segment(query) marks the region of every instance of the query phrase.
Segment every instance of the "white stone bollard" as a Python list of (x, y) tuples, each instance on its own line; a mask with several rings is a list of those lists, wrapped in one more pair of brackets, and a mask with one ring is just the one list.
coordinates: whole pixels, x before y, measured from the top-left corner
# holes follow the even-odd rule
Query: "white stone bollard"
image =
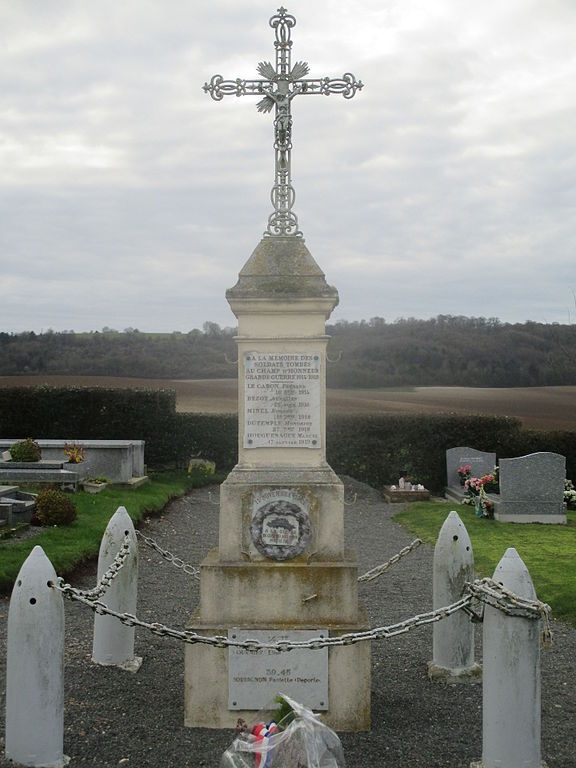
[(8, 615), (7, 644), (6, 721), (5, 755), (8, 759), (25, 766), (39, 766), (55, 768), (66, 765), (69, 759), (63, 753), (64, 689), (64, 611), (62, 593), (48, 585), (56, 582), (57, 576), (50, 561), (40, 546), (35, 546), (20, 570), (12, 593)]
[[(433, 610), (455, 603), (461, 598), (464, 583), (474, 581), (474, 560), (472, 547), (467, 530), (456, 511), (450, 511), (440, 531), (434, 551), (433, 572)], [(427, 665), (430, 679), (452, 679), (456, 681), (468, 681), (481, 675), (481, 666), (474, 661), (474, 627), (467, 613), (459, 611), (433, 625), (433, 660)]]
[[(541, 768), (541, 744), (540, 663), (541, 621), (508, 615), (494, 607), (485, 604), (483, 631), (483, 745), (481, 762), (472, 763), (473, 768)], [(536, 596), (529, 572), (514, 548), (509, 548), (496, 568), (493, 579), (521, 597), (535, 600)]]
[[(138, 548), (134, 527), (125, 507), (119, 507), (110, 520), (101, 541), (98, 563), (98, 581), (113, 562), (123, 543), (127, 532), (130, 537), (130, 551), (120, 571), (100, 599), (107, 607), (119, 613), (136, 614), (138, 570)], [(113, 616), (95, 614), (94, 627), (92, 661), (102, 665), (118, 666), (129, 671), (136, 672), (140, 667), (142, 659), (134, 655), (135, 628), (126, 626)]]

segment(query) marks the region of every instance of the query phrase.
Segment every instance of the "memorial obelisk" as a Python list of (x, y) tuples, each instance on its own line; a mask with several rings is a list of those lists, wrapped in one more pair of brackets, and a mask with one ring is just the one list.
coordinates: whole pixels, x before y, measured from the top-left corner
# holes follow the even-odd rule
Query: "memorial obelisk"
[[(305, 244), (293, 209), (294, 195), (291, 179), (291, 102), (296, 95), (339, 94), (351, 99), (363, 84), (348, 72), (340, 78), (307, 78), (309, 68), (305, 62), (291, 63), (291, 32), (296, 20), (282, 7), (269, 21), (275, 33), (275, 63), (262, 62), (257, 66), (261, 80), (225, 80), (217, 74), (203, 88), (217, 101), (228, 95), (257, 95), (259, 112), (274, 112), (275, 180), (271, 195), (273, 207), (265, 234), (239, 274), (238, 283), (225, 294), (238, 322), (238, 462), (221, 487), (218, 548), (210, 552), (201, 565), (199, 605), (189, 627), (201, 635), (260, 639), (267, 642), (337, 636), (369, 629), (358, 599), (356, 559), (344, 543), (344, 495), (342, 483), (326, 462), (326, 322), (338, 301), (338, 292), (329, 285)], [(370, 644), (362, 642), (314, 650), (252, 652), (200, 644), (187, 645), (185, 664), (185, 723), (197, 727), (234, 727), (239, 716), (249, 720), (280, 691), (323, 713), (325, 722), (338, 730), (367, 730), (370, 723)]]

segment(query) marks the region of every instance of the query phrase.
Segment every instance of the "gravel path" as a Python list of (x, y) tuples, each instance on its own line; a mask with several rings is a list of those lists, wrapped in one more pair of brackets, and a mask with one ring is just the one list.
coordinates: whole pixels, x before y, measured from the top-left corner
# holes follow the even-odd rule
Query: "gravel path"
[[(233, 738), (233, 731), (188, 729), (183, 726), (183, 646), (177, 641), (137, 631), (135, 652), (145, 660), (137, 675), (91, 664), (92, 613), (81, 605), (66, 601), (66, 664), (65, 753), (72, 758), (70, 765), (145, 768), (218, 766), (220, 756)], [(372, 644), (372, 732), (341, 735), (348, 768), (370, 768), (383, 765), (398, 768), (463, 768), (481, 756), (482, 685), (450, 685), (428, 682), (426, 665), (431, 656), (432, 627), (423, 627), (408, 634)], [(553, 622), (555, 645), (542, 653), (542, 754), (550, 768), (574, 768), (576, 761), (574, 728), (576, 723), (576, 683), (573, 664), (576, 647), (576, 628)], [(367, 606), (373, 627), (390, 624), (431, 609), (432, 547), (422, 546), (377, 580), (361, 586), (361, 595)], [(388, 559), (414, 538), (391, 519), (398, 506), (384, 504), (375, 489), (345, 478), (347, 498), (357, 494), (356, 502), (346, 507), (346, 542), (358, 551), (360, 573)], [(142, 531), (185, 560), (196, 565), (217, 542), (218, 508), (208, 489), (202, 489), (170, 504), (161, 517), (148, 519)], [(141, 548), (139, 617), (183, 629), (197, 601), (197, 583), (159, 558), (151, 549)], [(88, 587), (94, 585), (96, 566), (94, 562), (76, 573), (72, 581), (75, 586)], [(0, 767), (13, 765), (3, 758), (5, 665), (0, 669), (1, 711)], [(8, 599), (0, 599), (0, 657), (5, 657)], [(477, 658), (481, 659), (479, 630)]]

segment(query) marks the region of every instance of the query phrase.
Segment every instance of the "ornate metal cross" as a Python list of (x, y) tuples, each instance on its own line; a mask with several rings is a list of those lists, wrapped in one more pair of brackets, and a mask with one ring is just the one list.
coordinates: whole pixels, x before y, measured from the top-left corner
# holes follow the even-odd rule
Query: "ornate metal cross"
[(292, 210), (296, 194), (291, 182), (292, 119), (290, 106), (293, 98), (297, 95), (323, 94), (328, 96), (332, 93), (341, 94), (348, 100), (364, 85), (351, 74), (346, 72), (341, 78), (331, 78), (304, 79), (310, 70), (307, 62), (297, 62), (291, 66), (291, 31), (297, 20), (282, 7), (268, 22), (275, 31), (275, 42), (276, 56), (275, 67), (269, 62), (259, 62), (257, 70), (263, 79), (247, 80), (243, 79), (225, 80), (219, 75), (214, 75), (202, 89), (217, 101), (228, 95), (249, 95), (264, 96), (257, 104), (258, 112), (270, 112), (275, 107), (274, 129), (275, 133), (275, 179), (271, 194), (273, 213), (269, 216), (267, 230), (264, 234), (271, 236), (303, 236), (298, 229), (298, 218)]

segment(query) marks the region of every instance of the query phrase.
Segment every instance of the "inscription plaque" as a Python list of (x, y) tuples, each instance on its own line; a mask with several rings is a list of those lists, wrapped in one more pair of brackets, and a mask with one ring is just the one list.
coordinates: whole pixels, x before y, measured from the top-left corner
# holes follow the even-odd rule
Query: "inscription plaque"
[(244, 356), (245, 393), (244, 398), (244, 429), (243, 442), (244, 448), (279, 447), (321, 448), (320, 395), (320, 375), (321, 359), (318, 353), (274, 353), (246, 352)]
[[(255, 651), (232, 647), (229, 650), (229, 710), (257, 710), (264, 709), (271, 704), (278, 693), (284, 693), (310, 708), (321, 710), (328, 710), (328, 647), (315, 650), (305, 649), (295, 649), (287, 653), (264, 649)], [(232, 629), (228, 631), (229, 639), (241, 640), (254, 639), (263, 642), (300, 641), (329, 636), (326, 629), (289, 630), (254, 630)]]

